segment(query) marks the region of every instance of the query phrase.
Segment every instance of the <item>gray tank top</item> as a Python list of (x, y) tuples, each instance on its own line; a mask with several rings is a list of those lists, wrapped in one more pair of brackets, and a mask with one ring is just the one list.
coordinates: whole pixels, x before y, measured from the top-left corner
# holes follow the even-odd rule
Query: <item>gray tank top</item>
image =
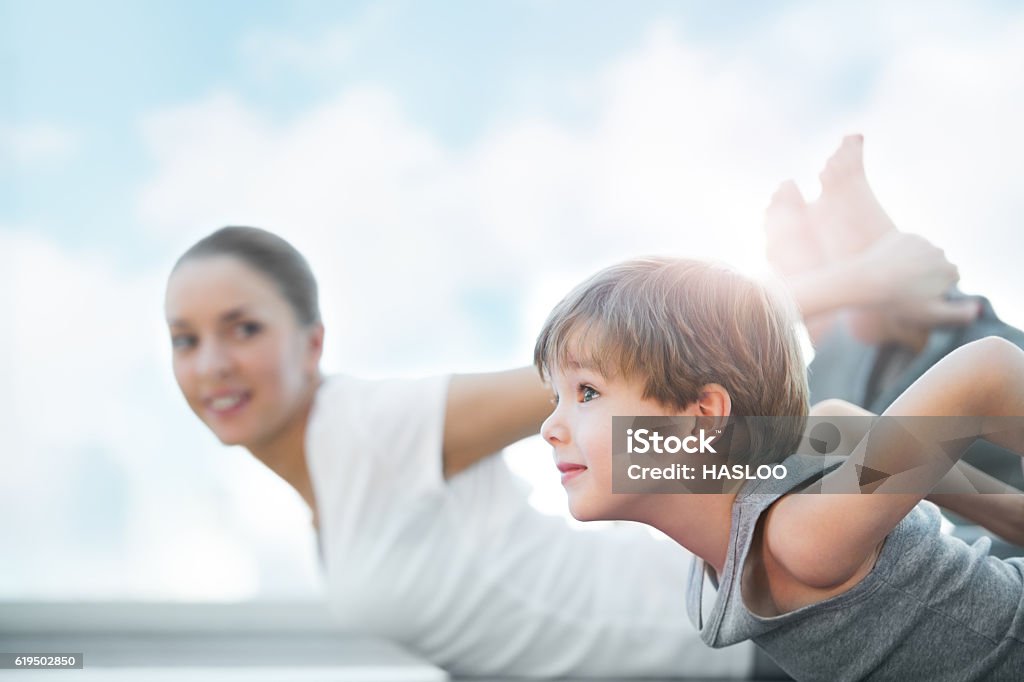
[(839, 463), (838, 459), (795, 454), (784, 461), (790, 473), (785, 480), (760, 481), (744, 486), (733, 507), (729, 548), (713, 604), (705, 616), (701, 598), (707, 570), (703, 561), (696, 559), (689, 581), (688, 612), (706, 644), (718, 648), (751, 638), (796, 680), (917, 680), (961, 682), (968, 680), (1024, 680), (1024, 559), (1000, 560), (989, 555), (990, 539), (982, 537), (972, 545), (940, 533), (940, 516), (934, 504), (922, 502), (888, 535), (873, 569), (861, 582), (842, 594), (779, 616), (760, 617), (747, 609), (741, 595), (741, 576), (759, 517), (781, 496), (821, 476)]

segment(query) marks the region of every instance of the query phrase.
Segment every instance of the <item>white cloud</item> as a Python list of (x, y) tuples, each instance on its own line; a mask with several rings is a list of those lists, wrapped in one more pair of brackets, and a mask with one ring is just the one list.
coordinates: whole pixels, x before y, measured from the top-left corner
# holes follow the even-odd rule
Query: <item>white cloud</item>
[(598, 264), (638, 253), (667, 252), (726, 257), (748, 267), (759, 262), (758, 214), (780, 168), (763, 160), (787, 153), (786, 142), (801, 140), (774, 112), (770, 95), (706, 53), (681, 44), (666, 28), (657, 29), (643, 50), (625, 57), (595, 76), (597, 122), (583, 131), (541, 119), (513, 121), (487, 131), (467, 149), (451, 150), (406, 115), (395, 98), (380, 88), (354, 87), (280, 125), (235, 98), (224, 94), (150, 117), (143, 125), (159, 170), (141, 196), (142, 221), (164, 231), (187, 229), (180, 246), (221, 223), (255, 223), (278, 230), (310, 254), (324, 282), (327, 318), (337, 313), (331, 332), (349, 367), (406, 367), (427, 357), (445, 367), (486, 356), (486, 346), (466, 297), (499, 292), (518, 299), (541, 272), (568, 271), (581, 276)]
[[(1003, 149), (1020, 141), (1012, 121), (1021, 109), (1014, 80), (1021, 53), (1015, 30), (975, 16), (966, 5), (957, 12), (882, 12), (880, 4), (864, 15), (837, 7), (802, 6), (783, 16), (747, 48), (687, 44), (668, 23), (654, 26), (645, 45), (596, 71), (579, 91), (590, 93), (593, 116), (586, 126), (574, 127), (537, 116), (495, 124), (462, 149), (451, 149), (410, 117), (396, 97), (380, 87), (352, 87), (281, 124), (231, 95), (222, 94), (152, 116), (144, 126), (160, 169), (144, 191), (141, 209), (145, 222), (166, 229), (192, 226), (188, 239), (222, 223), (252, 222), (277, 229), (312, 254), (325, 286), (334, 339), (346, 354), (336, 358), (343, 366), (402, 369), (433, 360), (439, 368), (486, 355), (479, 325), (463, 300), (469, 292), (509, 291), (514, 300), (542, 276), (566, 271), (581, 276), (599, 264), (641, 252), (671, 252), (724, 258), (750, 269), (761, 268), (759, 214), (776, 182), (792, 174), (811, 178), (842, 133), (851, 128), (868, 132), (868, 151), (895, 150), (883, 166), (871, 155), (869, 168), (880, 195), (901, 209), (894, 181), (918, 173), (908, 190), (942, 186), (941, 202), (923, 195), (915, 198), (940, 210), (924, 226), (909, 218), (912, 228), (949, 245), (969, 284), (989, 254), (960, 243), (946, 216), (969, 214), (973, 207), (1017, 205), (1006, 182), (1020, 157), (987, 159), (993, 170), (979, 173), (960, 166), (970, 194), (961, 198), (936, 171), (955, 143), (936, 144), (942, 129), (952, 138), (975, 137), (969, 149)], [(830, 73), (851, 73), (860, 68), (873, 75), (855, 101), (838, 109), (831, 100), (840, 88), (823, 89)], [(1007, 211), (979, 228), (997, 236)], [(795, 77), (785, 68), (800, 59), (810, 63)], [(917, 153), (910, 161), (894, 155), (912, 147)], [(996, 103), (989, 115), (979, 100)]]
[(63, 127), (41, 123), (14, 125), (0, 123), (0, 170), (4, 170), (4, 166), (21, 170), (39, 168), (65, 162), (77, 152), (80, 142), (78, 135)]

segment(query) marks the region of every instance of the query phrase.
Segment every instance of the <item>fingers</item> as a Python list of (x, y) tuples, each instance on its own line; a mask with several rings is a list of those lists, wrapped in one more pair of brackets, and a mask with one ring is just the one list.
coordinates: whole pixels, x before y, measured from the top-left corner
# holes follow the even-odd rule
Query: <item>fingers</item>
[(965, 326), (977, 319), (981, 308), (980, 300), (972, 299), (964, 299), (951, 301), (937, 298), (923, 300), (907, 306), (901, 309), (899, 317), (904, 321), (922, 327), (928, 328), (942, 326)]
[(907, 289), (909, 299), (935, 297), (940, 296), (959, 281), (960, 277), (958, 267), (943, 258), (922, 265), (922, 270), (916, 282), (911, 282)]
[(938, 298), (952, 285), (959, 280), (959, 269), (947, 259), (943, 251), (922, 237), (911, 234), (893, 231), (878, 240), (854, 261), (866, 275), (866, 279), (877, 293), (877, 301), (896, 302), (903, 300), (915, 302), (925, 299)]

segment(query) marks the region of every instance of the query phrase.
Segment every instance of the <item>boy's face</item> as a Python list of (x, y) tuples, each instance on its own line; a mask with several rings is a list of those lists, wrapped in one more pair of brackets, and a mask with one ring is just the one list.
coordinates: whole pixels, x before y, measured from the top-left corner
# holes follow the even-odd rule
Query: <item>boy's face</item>
[(655, 401), (643, 398), (643, 387), (640, 382), (605, 377), (593, 369), (571, 364), (566, 367), (550, 367), (551, 384), (556, 398), (555, 409), (542, 425), (541, 434), (553, 446), (555, 460), (560, 472), (572, 515), (581, 521), (634, 518), (629, 509), (643, 496), (631, 494), (612, 494), (612, 416), (665, 416), (686, 413), (679, 410), (668, 410)]

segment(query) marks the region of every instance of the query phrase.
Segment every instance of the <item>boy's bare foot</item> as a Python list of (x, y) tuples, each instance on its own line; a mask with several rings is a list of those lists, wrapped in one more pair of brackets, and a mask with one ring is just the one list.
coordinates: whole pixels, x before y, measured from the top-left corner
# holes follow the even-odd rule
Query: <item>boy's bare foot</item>
[(824, 254), (808, 218), (806, 202), (795, 183), (790, 179), (781, 184), (773, 195), (764, 215), (764, 227), (766, 242), (766, 258), (782, 277), (791, 277), (821, 267), (823, 263)]
[[(843, 261), (862, 252), (884, 235), (895, 230), (895, 225), (882, 208), (867, 181), (863, 160), (863, 135), (856, 134), (844, 137), (839, 147), (827, 161), (824, 169), (819, 175), (822, 187), (821, 195), (808, 210), (819, 235), (826, 258), (833, 263)], [(864, 343), (879, 343), (891, 336), (892, 328), (891, 322), (881, 310), (864, 309), (847, 311), (845, 316), (849, 330)]]
[[(968, 324), (978, 313), (977, 303), (970, 301), (945, 301), (942, 297), (944, 291), (957, 280), (956, 270), (937, 249), (920, 238), (899, 234), (895, 225), (883, 209), (868, 184), (863, 164), (863, 135), (850, 135), (845, 137), (820, 174), (822, 194), (808, 209), (808, 215), (828, 260), (835, 263), (857, 256), (879, 255), (877, 251), (885, 245), (901, 248), (898, 258), (874, 258), (872, 269), (874, 282), (889, 282), (884, 288), (891, 302), (881, 307), (854, 309), (846, 313), (847, 324), (854, 336), (866, 343), (898, 342), (915, 349), (922, 347), (932, 327), (944, 324)], [(917, 265), (919, 272), (905, 270), (907, 265)]]
[(838, 260), (860, 252), (883, 235), (897, 228), (885, 212), (868, 184), (863, 164), (863, 135), (845, 136), (839, 147), (828, 160), (823, 171), (819, 175), (822, 186), (821, 195), (811, 208), (813, 219), (827, 254), (831, 260)]
[[(823, 248), (810, 219), (806, 202), (794, 181), (788, 180), (781, 184), (773, 195), (764, 215), (764, 228), (766, 240), (766, 258), (782, 278), (792, 278), (824, 267), (826, 263)], [(813, 342), (817, 343), (828, 332), (835, 320), (834, 314), (822, 314), (803, 320)]]

